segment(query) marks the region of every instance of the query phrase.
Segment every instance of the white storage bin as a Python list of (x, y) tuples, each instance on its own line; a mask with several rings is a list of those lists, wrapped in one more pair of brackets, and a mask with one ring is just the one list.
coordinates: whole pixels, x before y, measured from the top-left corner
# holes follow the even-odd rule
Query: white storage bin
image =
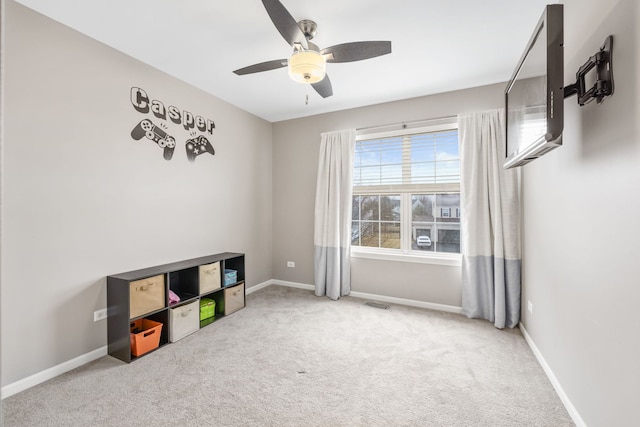
[(199, 301), (194, 301), (194, 302), (178, 307), (170, 309), (170, 319), (169, 338), (170, 342), (174, 342), (198, 330), (199, 328)]

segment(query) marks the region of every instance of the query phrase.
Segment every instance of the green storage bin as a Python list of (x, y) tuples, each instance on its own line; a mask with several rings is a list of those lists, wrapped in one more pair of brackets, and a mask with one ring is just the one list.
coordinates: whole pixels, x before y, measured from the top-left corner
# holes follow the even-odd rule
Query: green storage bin
[(200, 321), (207, 319), (215, 317), (215, 310), (216, 304), (215, 300), (207, 298), (202, 298), (200, 301)]

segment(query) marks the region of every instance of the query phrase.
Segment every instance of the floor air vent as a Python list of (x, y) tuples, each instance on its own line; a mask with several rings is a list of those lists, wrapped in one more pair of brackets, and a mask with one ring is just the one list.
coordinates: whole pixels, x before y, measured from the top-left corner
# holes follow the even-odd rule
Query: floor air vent
[(374, 308), (383, 309), (389, 309), (389, 306), (381, 303), (373, 302), (366, 302), (363, 304)]

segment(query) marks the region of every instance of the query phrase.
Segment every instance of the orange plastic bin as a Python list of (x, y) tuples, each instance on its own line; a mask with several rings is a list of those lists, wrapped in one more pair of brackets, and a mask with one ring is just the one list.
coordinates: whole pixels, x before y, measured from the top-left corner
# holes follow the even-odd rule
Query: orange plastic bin
[(137, 357), (159, 347), (160, 339), (163, 325), (164, 324), (147, 319), (140, 319), (130, 323), (130, 340), (131, 352), (133, 356)]

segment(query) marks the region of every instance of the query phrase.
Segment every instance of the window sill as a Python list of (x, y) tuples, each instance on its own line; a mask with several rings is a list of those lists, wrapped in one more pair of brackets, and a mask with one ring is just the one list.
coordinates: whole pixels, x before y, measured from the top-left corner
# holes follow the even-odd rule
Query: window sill
[(443, 253), (422, 253), (416, 252), (404, 253), (399, 251), (371, 248), (351, 247), (351, 257), (356, 258), (375, 259), (389, 261), (416, 263), (452, 266), (461, 266), (461, 254)]

